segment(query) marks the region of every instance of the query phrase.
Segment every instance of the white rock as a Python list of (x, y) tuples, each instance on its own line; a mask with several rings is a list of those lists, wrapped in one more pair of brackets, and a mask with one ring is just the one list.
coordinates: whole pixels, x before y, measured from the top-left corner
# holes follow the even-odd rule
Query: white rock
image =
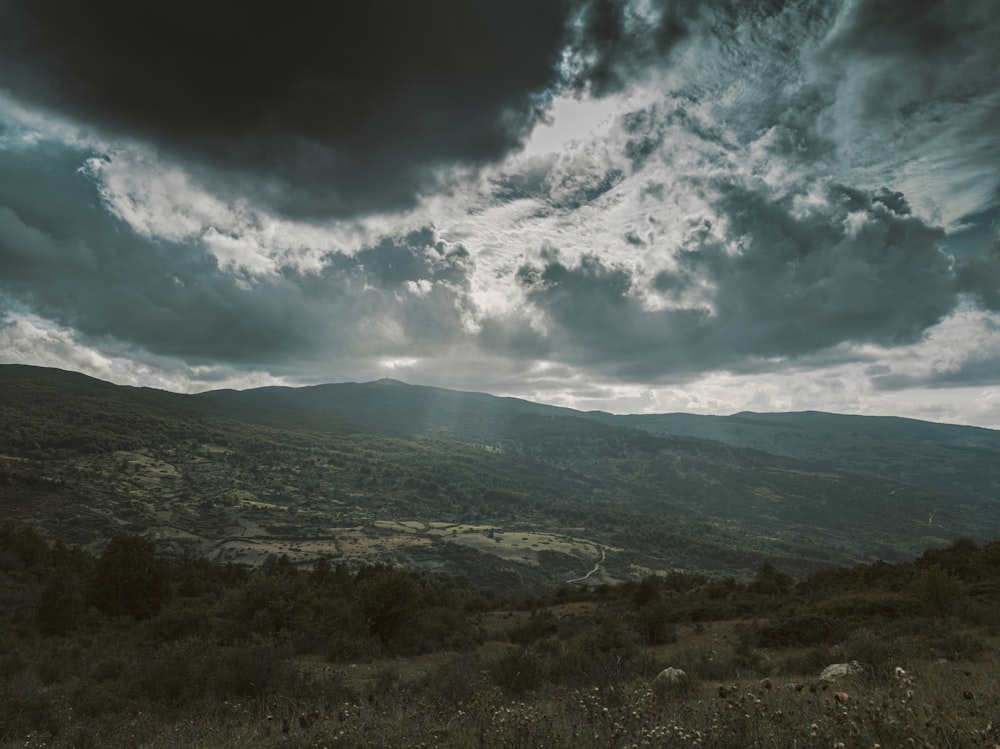
[(829, 681), (833, 681), (863, 671), (862, 666), (856, 661), (852, 661), (847, 663), (832, 664), (825, 668), (820, 675), (820, 679)]
[(685, 671), (672, 667), (668, 667), (659, 673), (655, 680), (656, 683), (675, 684), (679, 684), (687, 679), (687, 675)]

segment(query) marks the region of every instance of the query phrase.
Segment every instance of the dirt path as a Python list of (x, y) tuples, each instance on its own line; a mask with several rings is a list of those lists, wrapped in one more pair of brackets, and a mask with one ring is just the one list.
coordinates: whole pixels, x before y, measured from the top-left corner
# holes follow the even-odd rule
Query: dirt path
[(572, 579), (565, 581), (568, 583), (573, 583), (585, 581), (591, 577), (594, 574), (600, 570), (601, 563), (605, 562), (606, 556), (605, 548), (601, 548), (601, 558), (588, 573), (581, 577)]

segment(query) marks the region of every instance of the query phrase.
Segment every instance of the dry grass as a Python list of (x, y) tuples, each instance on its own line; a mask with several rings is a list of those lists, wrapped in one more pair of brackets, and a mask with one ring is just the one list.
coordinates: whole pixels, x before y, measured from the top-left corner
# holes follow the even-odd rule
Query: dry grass
[(180, 716), (168, 722), (154, 715), (138, 714), (107, 732), (88, 734), (85, 725), (56, 739), (29, 736), (15, 745), (25, 747), (55, 746), (218, 747), (483, 747), (489, 749), (549, 747), (586, 748), (672, 746), (717, 748), (810, 747), (859, 748), (886, 747), (996, 747), (1000, 742), (1000, 696), (994, 688), (998, 674), (994, 663), (958, 669), (952, 664), (924, 664), (912, 683), (871, 684), (860, 678), (813, 691), (765, 682), (743, 682), (722, 698), (717, 685), (704, 683), (676, 693), (657, 694), (648, 684), (634, 681), (612, 688), (548, 688), (516, 700), (490, 684), (486, 674), (473, 674), (467, 698), (446, 705), (429, 689), (404, 678), (383, 675), (366, 690), (351, 694), (335, 681), (305, 700), (232, 701), (216, 707), (211, 715)]

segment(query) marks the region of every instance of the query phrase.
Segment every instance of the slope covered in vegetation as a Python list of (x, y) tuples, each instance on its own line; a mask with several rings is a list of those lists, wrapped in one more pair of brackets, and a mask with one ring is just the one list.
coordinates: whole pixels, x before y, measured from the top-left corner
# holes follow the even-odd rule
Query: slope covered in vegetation
[[(907, 559), (963, 535), (986, 542), (1000, 529), (1000, 502), (977, 495), (942, 493), (911, 479), (895, 481), (709, 440), (656, 434), (526, 402), (388, 383), (185, 395), (116, 386), (71, 373), (28, 367), (0, 366), (0, 498), (8, 516), (76, 544), (99, 546), (115, 533), (143, 533), (167, 553), (254, 564), (285, 553), (298, 565), (323, 554), (351, 564), (402, 563), (414, 568), (466, 574), (484, 589), (511, 592), (540, 589), (586, 576), (589, 583), (622, 581), (679, 569), (745, 578), (764, 562), (799, 576), (834, 564)], [(958, 455), (952, 469), (957, 473), (968, 456), (952, 444)]]
[[(765, 565), (748, 582), (678, 574), (518, 598), (489, 595), (453, 578), (377, 565), (350, 570), (324, 559), (303, 570), (281, 557), (256, 571), (190, 556), (166, 561), (142, 536), (118, 535), (98, 554), (44, 539), (30, 527), (9, 524), (0, 529), (0, 747), (96, 747), (487, 746), (837, 746), (993, 747), (999, 737), (1000, 542), (980, 545), (965, 539), (906, 563), (860, 565), (821, 572), (799, 582)], [(852, 673), (834, 683), (818, 678), (827, 664), (857, 661)], [(688, 677), (674, 686), (654, 681), (665, 666), (682, 668)]]

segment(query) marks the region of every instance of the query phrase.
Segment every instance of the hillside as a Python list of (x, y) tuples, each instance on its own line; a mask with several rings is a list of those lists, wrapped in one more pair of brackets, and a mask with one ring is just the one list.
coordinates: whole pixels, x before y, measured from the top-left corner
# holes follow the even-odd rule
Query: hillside
[[(995, 468), (968, 469), (991, 448), (995, 432), (954, 427), (936, 442), (904, 435), (888, 439), (896, 421), (867, 420), (868, 431), (855, 431), (858, 446), (880, 440), (893, 451), (894, 478), (859, 469), (848, 452), (846, 435), (822, 453), (791, 455), (759, 440), (768, 451), (692, 435), (671, 435), (629, 424), (646, 418), (588, 414), (486, 395), (411, 386), (392, 381), (183, 395), (117, 386), (59, 370), (0, 366), (0, 496), (8, 515), (75, 543), (99, 545), (116, 532), (142, 532), (170, 552), (194, 551), (215, 560), (258, 564), (278, 553), (304, 563), (322, 554), (349, 562), (384, 561), (461, 574), (493, 590), (545, 589), (572, 579), (594, 583), (638, 578), (651, 572), (680, 569), (745, 577), (766, 561), (795, 575), (836, 564), (907, 558), (963, 535), (989, 541), (1000, 527), (1000, 505), (987, 495)], [(948, 479), (930, 486), (919, 469), (908, 475), (902, 454), (913, 441)], [(788, 414), (803, 442), (821, 444), (830, 428)], [(690, 423), (716, 424), (712, 417), (684, 417)], [(908, 432), (941, 427), (914, 422)]]
[(721, 417), (680, 414), (616, 416), (596, 416), (607, 423), (631, 426), (658, 435), (707, 439), (739, 447), (749, 447), (826, 466), (834, 470), (872, 476), (928, 488), (950, 495), (974, 498), (985, 501), (1000, 501), (1000, 431), (892, 417), (851, 416), (816, 412), (767, 414), (745, 412)]
[(510, 398), (405, 384), (391, 379), (365, 383), (341, 383), (298, 388), (269, 387), (242, 391), (214, 391), (198, 397), (261, 407), (291, 407), (338, 416), (384, 433), (431, 436), (468, 443), (494, 445), (519, 439), (511, 431), (515, 417), (570, 417), (592, 420), (611, 427), (641, 430), (656, 436), (703, 440), (799, 460), (830, 470), (884, 479), (917, 487), (930, 488), (945, 495), (1000, 502), (1000, 431), (893, 417), (852, 416), (817, 412), (777, 413), (741, 413), (729, 416), (705, 416), (686, 414), (617, 415), (603, 412), (583, 412)]

